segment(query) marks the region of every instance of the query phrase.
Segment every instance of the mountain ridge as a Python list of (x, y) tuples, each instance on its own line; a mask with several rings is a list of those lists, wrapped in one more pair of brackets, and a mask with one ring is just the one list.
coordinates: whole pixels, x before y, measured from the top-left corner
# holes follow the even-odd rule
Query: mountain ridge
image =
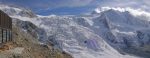
[[(145, 41), (149, 40), (149, 33), (147, 33), (150, 26), (149, 19), (148, 20), (147, 16), (139, 16), (140, 14), (137, 15), (130, 11), (126, 11), (121, 9), (117, 10), (117, 8), (113, 8), (109, 10), (104, 10), (102, 11), (98, 14), (94, 14), (86, 16), (56, 16), (58, 15), (50, 16), (39, 16), (41, 15), (35, 16), (35, 13), (33, 16), (27, 13), (20, 13), (23, 15), (16, 14), (12, 15), (9, 15), (13, 18), (16, 18), (20, 20), (27, 21), (28, 21), (34, 24), (38, 27), (43, 29), (47, 33), (44, 35), (41, 34), (41, 36), (43, 36), (47, 38), (42, 38), (39, 40), (43, 43), (48, 42), (52, 42), (50, 43), (54, 44), (54, 47), (59, 49), (60, 50), (65, 51), (70, 54), (75, 58), (94, 58), (98, 57), (105, 58), (107, 57), (108, 58), (112, 57), (117, 58), (140, 58), (145, 56), (145, 55), (150, 58), (148, 50), (149, 51), (148, 45), (150, 45)], [(136, 54), (136, 50), (131, 50), (134, 48), (141, 51), (139, 52), (143, 52), (143, 55), (139, 55), (142, 53)], [(9, 9), (5, 8), (3, 9), (7, 9), (5, 12), (9, 14)], [(129, 47), (134, 47), (129, 51), (127, 51)], [(140, 45), (145, 46), (146, 44), (146, 47), (140, 47)], [(139, 39), (137, 38), (141, 38), (144, 40)], [(1, 8), (0, 8), (0, 9), (4, 10)], [(25, 14), (25, 16), (21, 16), (24, 15)], [(146, 19), (141, 19), (144, 18)], [(142, 28), (137, 28), (140, 27)], [(141, 48), (139, 49), (136, 48)]]

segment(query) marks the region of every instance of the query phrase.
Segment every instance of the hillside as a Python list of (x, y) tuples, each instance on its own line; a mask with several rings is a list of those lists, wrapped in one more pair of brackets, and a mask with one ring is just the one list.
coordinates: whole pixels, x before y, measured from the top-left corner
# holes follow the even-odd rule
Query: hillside
[(63, 53), (55, 49), (51, 46), (40, 44), (36, 38), (32, 36), (28, 33), (23, 31), (18, 27), (17, 26), (13, 26), (13, 42), (9, 42), (5, 44), (4, 48), (0, 48), (0, 58), (72, 58), (69, 54), (65, 53)]

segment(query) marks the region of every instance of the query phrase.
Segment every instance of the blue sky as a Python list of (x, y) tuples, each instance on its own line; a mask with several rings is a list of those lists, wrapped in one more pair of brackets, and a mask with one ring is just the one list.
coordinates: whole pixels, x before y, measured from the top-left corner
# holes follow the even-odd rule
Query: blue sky
[(150, 0), (0, 0), (1, 3), (10, 4), (18, 5), (21, 6), (29, 8), (37, 14), (44, 15), (56, 14), (57, 15), (77, 15), (86, 13), (90, 12), (96, 8), (99, 7), (107, 6), (114, 7), (129, 7), (133, 8), (137, 9), (135, 8), (140, 8), (144, 10), (149, 11), (150, 1)]

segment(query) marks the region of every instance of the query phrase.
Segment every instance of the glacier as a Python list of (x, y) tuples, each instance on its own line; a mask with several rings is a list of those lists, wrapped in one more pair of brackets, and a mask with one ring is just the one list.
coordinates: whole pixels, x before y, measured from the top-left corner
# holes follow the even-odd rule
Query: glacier
[(111, 8), (109, 7), (97, 8), (92, 14), (79, 16), (73, 16), (65, 15), (61, 16), (53, 15), (45, 16), (37, 15), (33, 13), (30, 10), (22, 8), (12, 7), (5, 5), (0, 5), (0, 9), (4, 11), (6, 13), (16, 21), (16, 19), (23, 21), (27, 21), (32, 23), (36, 25), (39, 29), (34, 28), (38, 34), (36, 35), (40, 36), (38, 38), (40, 42), (46, 44), (50, 42), (54, 44), (55, 48), (66, 52), (70, 54), (75, 58), (149, 58), (150, 52), (150, 13), (144, 11), (131, 9), (132, 8)]

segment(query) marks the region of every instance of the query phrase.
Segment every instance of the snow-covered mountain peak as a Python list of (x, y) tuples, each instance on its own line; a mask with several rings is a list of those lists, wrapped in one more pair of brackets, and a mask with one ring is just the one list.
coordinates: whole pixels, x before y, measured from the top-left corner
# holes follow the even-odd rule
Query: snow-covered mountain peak
[(128, 7), (124, 8), (118, 7), (99, 7), (101, 8), (96, 8), (94, 11), (98, 13), (110, 10), (110, 9), (115, 10), (121, 12), (126, 12), (127, 11), (131, 13), (132, 15), (137, 16), (141, 16), (142, 15), (146, 16), (150, 16), (150, 13), (142, 10), (140, 9), (135, 9)]
[[(133, 28), (137, 29), (139, 27), (143, 28), (144, 27), (145, 28), (150, 27), (149, 25), (150, 23), (150, 16), (147, 15), (150, 13), (142, 13), (144, 12), (134, 13), (134, 12), (138, 10), (129, 9), (127, 8), (128, 9), (118, 8), (108, 8), (108, 6), (105, 10), (105, 7), (103, 12), (101, 12), (100, 17), (99, 17), (95, 20), (99, 20), (99, 18), (102, 22), (102, 20), (106, 22), (107, 24), (108, 22), (109, 27), (110, 27), (114, 28), (116, 26)], [(139, 14), (140, 13), (142, 14)]]
[(11, 16), (15, 16), (26, 17), (30, 17), (31, 18), (32, 17), (36, 17), (36, 13), (35, 15), (31, 10), (27, 9), (14, 7), (6, 5), (0, 4), (0, 10), (4, 11), (6, 13)]

